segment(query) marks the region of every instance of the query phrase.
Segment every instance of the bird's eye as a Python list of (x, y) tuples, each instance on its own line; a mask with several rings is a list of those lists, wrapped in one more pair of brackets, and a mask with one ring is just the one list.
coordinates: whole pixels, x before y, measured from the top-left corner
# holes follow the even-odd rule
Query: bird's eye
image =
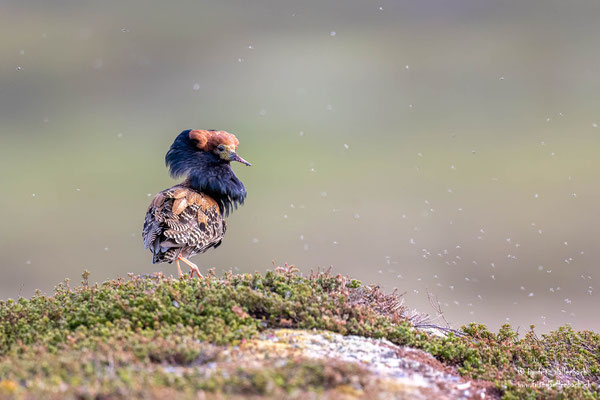
[(225, 149), (224, 145), (220, 145), (217, 147), (218, 151), (224, 151)]

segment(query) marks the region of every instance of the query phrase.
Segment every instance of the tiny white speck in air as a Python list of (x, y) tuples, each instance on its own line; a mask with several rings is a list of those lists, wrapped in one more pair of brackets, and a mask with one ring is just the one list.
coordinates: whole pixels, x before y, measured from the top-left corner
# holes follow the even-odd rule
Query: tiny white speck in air
[(409, 243), (414, 245), (415, 244), (415, 240), (412, 238), (410, 238)]
[(194, 84), (192, 88), (195, 92), (196, 91), (200, 90), (200, 84), (198, 83), (194, 83)]
[(594, 122), (593, 124), (592, 122), (592, 127), (594, 128), (598, 128), (598, 124)]
[(252, 243), (256, 244), (259, 243), (259, 239), (257, 238), (253, 238), (252, 241)]
[(34, 193), (33, 192), (32, 197), (36, 197), (36, 193)]
[(409, 65), (405, 65), (405, 69), (408, 70), (410, 69), (410, 66)]
[(24, 50), (20, 50), (20, 55), (24, 55), (25, 53), (25, 51)]
[(305, 135), (304, 131), (300, 131), (299, 134), (300, 136), (304, 136)]
[(117, 136), (118, 140), (119, 139), (123, 138), (123, 133), (118, 133)]
[(129, 29), (125, 27), (124, 26), (121, 30), (121, 32), (125, 33), (129, 32)]
[(504, 76), (500, 76), (499, 80), (504, 80), (505, 79)]
[(345, 144), (343, 145), (346, 150), (350, 149), (349, 148), (349, 145), (347, 144)]
[(259, 111), (259, 115), (261, 116), (265, 116), (267, 113), (268, 112), (264, 109), (262, 109)]
[(16, 69), (17, 71), (21, 71), (23, 68), (21, 66), (17, 66)]
[(354, 219), (358, 220), (359, 218), (360, 220), (360, 216), (357, 212), (355, 215), (354, 213)]
[(336, 36), (336, 32), (334, 31), (330, 31), (330, 36), (332, 37)]
[(321, 191), (321, 197), (323, 197), (323, 198), (327, 197), (327, 192), (323, 191), (322, 193)]
[(102, 58), (97, 58), (93, 60), (92, 64), (92, 68), (97, 70), (102, 68), (103, 66), (103, 62)]
[(27, 260), (25, 263), (25, 264), (30, 265), (32, 264), (32, 261), (31, 260)]

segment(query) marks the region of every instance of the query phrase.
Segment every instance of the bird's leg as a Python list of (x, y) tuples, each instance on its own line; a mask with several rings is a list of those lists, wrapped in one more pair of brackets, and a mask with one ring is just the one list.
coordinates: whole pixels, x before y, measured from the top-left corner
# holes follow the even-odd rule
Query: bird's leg
[(176, 264), (178, 271), (178, 277), (181, 279), (183, 275), (183, 274), (180, 267), (179, 260), (179, 259), (176, 260)]
[(186, 258), (179, 256), (178, 260), (180, 260), (186, 264), (191, 268), (190, 274), (190, 278), (194, 277), (193, 276), (193, 274), (195, 271), (199, 278), (201, 278), (203, 277), (199, 271), (198, 267), (193, 263), (186, 259)]

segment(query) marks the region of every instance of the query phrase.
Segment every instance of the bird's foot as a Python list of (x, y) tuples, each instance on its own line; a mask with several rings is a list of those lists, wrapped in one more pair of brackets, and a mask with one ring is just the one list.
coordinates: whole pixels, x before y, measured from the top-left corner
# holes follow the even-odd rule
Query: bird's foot
[(200, 273), (198, 267), (194, 264), (190, 266), (191, 270), (190, 271), (190, 278), (193, 278), (194, 271), (198, 276), (198, 278), (203, 278), (202, 274)]
[(196, 265), (185, 258), (183, 257), (179, 257), (178, 260), (180, 260), (186, 264), (190, 267), (190, 278), (193, 278), (194, 271), (198, 276), (199, 278), (203, 278), (202, 274), (200, 273), (198, 268)]

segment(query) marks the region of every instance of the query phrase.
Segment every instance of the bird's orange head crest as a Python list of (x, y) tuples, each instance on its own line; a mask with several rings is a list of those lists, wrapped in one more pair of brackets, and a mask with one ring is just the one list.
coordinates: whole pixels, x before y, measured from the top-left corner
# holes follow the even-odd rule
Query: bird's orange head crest
[(213, 151), (217, 146), (222, 145), (230, 147), (235, 151), (239, 143), (238, 139), (234, 135), (224, 131), (204, 130), (190, 130), (189, 135), (190, 139), (195, 140), (198, 148), (204, 151)]
[(217, 155), (222, 159), (228, 161), (237, 161), (249, 166), (251, 164), (236, 154), (236, 151), (240, 141), (232, 134), (225, 131), (207, 130), (191, 130), (188, 137), (196, 142), (196, 147), (201, 150), (207, 152), (211, 152)]

